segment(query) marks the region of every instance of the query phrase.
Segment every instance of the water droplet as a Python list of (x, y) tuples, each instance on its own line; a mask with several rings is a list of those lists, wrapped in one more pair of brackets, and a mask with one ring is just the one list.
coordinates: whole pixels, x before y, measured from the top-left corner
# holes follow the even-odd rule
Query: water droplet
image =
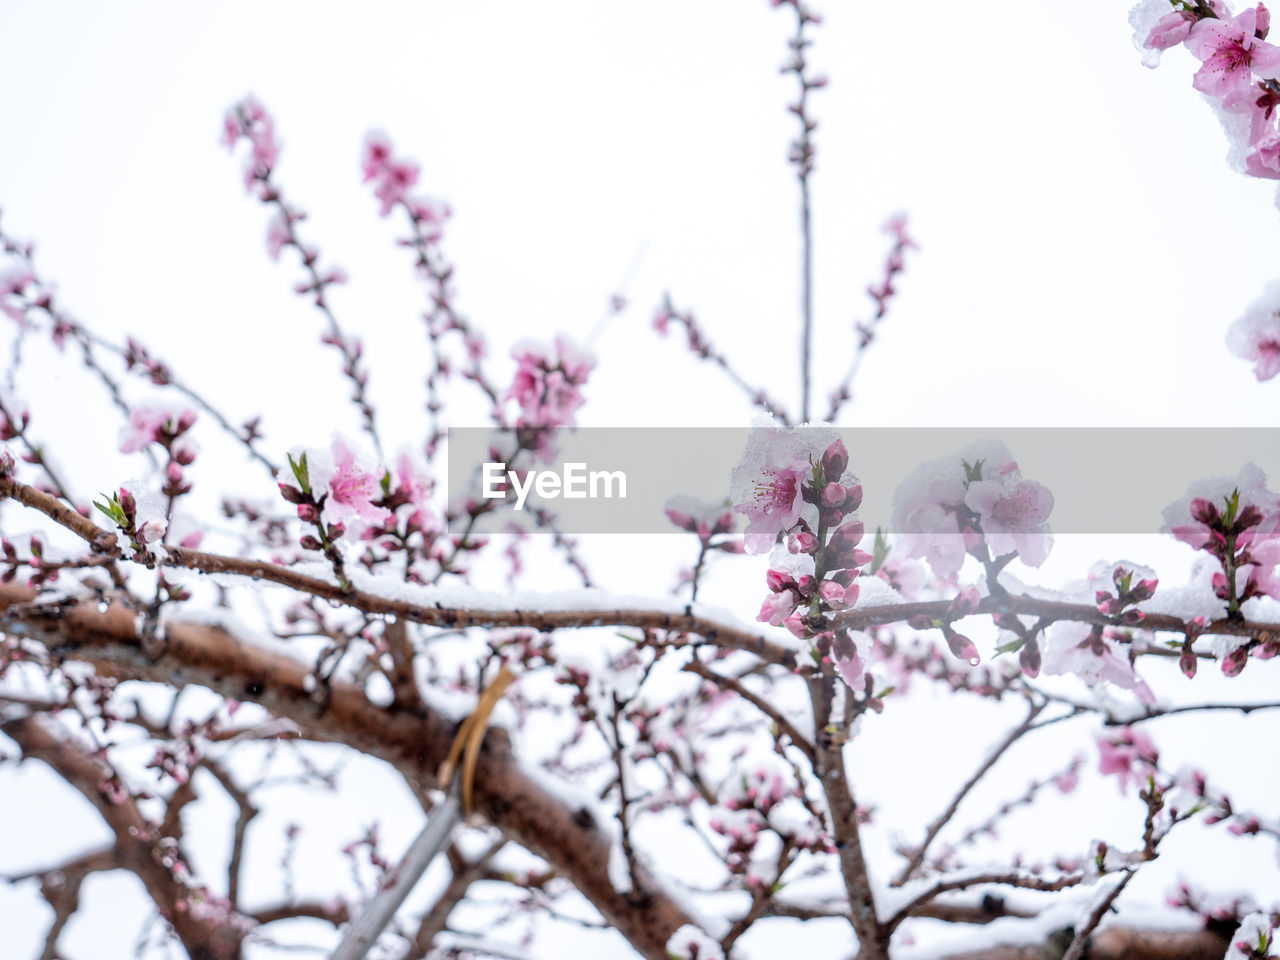
[(109, 602), (105, 599), (99, 601), (97, 605), (97, 610), (99, 614), (104, 614), (108, 611), (109, 607)]
[(976, 657), (969, 658), (970, 665), (975, 666), (979, 665), (981, 662), (980, 658)]
[(305, 692), (313, 692), (316, 688), (316, 681), (314, 676), (310, 675), (304, 677), (302, 685)]

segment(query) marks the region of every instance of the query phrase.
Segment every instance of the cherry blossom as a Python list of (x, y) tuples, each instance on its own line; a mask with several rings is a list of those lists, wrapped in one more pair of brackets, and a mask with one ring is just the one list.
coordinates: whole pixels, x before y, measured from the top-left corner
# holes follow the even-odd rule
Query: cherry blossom
[(1137, 676), (1131, 657), (1125, 654), (1114, 640), (1106, 636), (1103, 629), (1079, 623), (1058, 622), (1046, 629), (1042, 663), (1044, 673), (1051, 675), (1075, 675), (1088, 684), (1109, 683), (1121, 688), (1131, 690), (1145, 703), (1154, 703), (1155, 698), (1147, 683)]
[(747, 450), (732, 473), (731, 488), (735, 511), (745, 515), (749, 521), (744, 534), (747, 552), (758, 554), (770, 550), (780, 534), (791, 530), (798, 522), (803, 504), (802, 487), (814, 471), (802, 445), (792, 433), (775, 428), (754, 431)]
[[(1254, 373), (1259, 381), (1269, 380), (1280, 373), (1280, 280), (1268, 285), (1267, 289), (1230, 328), (1227, 337), (1227, 344), (1232, 353), (1254, 365)], [(1280, 163), (1280, 138), (1267, 141), (1267, 156)], [(1275, 175), (1280, 177), (1280, 166)]]
[(1223, 99), (1244, 95), (1251, 86), (1253, 74), (1269, 79), (1280, 77), (1280, 48), (1258, 38), (1260, 21), (1269, 18), (1261, 4), (1256, 8), (1247, 9), (1228, 21), (1212, 18), (1200, 19), (1190, 30), (1186, 38), (1186, 48), (1204, 64), (1192, 82), (1195, 88), (1211, 96)]
[(1053, 496), (1047, 488), (1034, 481), (1015, 479), (1016, 469), (992, 480), (978, 480), (969, 484), (964, 503), (980, 517), (982, 530), (990, 549), (998, 556), (1014, 553), (1026, 564), (1039, 567), (1047, 557), (1052, 543), (1046, 521), (1053, 507)]
[(1139, 784), (1155, 771), (1155, 765), (1158, 761), (1158, 752), (1152, 740), (1141, 730), (1131, 727), (1123, 727), (1115, 734), (1099, 736), (1097, 740), (1100, 756), (1099, 771), (1105, 775), (1117, 776), (1121, 792), (1126, 792), (1130, 783)]
[(518, 344), (511, 353), (518, 365), (511, 386), (503, 396), (504, 400), (515, 399), (520, 409), (518, 425), (522, 427), (545, 428), (574, 426), (576, 411), (586, 402), (581, 390), (595, 364), (594, 358), (574, 345), (567, 337), (557, 337), (552, 346), (528, 341)]
[(173, 438), (192, 427), (197, 415), (191, 410), (176, 410), (171, 408), (141, 406), (130, 410), (128, 425), (120, 431), (119, 448), (122, 453), (130, 453), (140, 451), (152, 443), (160, 440), (167, 434)]
[(325, 523), (339, 523), (353, 516), (371, 522), (384, 522), (391, 514), (386, 508), (375, 506), (374, 501), (381, 498), (380, 475), (372, 470), (366, 469), (341, 439), (334, 439), (332, 447), (334, 462), (334, 471), (328, 482), (328, 494), (322, 514)]

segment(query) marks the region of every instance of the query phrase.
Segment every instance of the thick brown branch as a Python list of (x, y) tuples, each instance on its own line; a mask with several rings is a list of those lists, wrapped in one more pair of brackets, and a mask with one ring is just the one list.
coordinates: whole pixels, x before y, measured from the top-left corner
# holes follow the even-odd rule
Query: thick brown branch
[(876, 914), (869, 875), (861, 846), (855, 799), (849, 783), (843, 756), (843, 746), (847, 738), (844, 731), (835, 729), (836, 720), (833, 716), (834, 682), (831, 676), (819, 676), (808, 679), (815, 729), (815, 756), (814, 773), (820, 780), (826, 797), (831, 821), (831, 830), (850, 906), (850, 921), (859, 940), (858, 960), (888, 960), (888, 932), (883, 930)]
[[(1112, 927), (1100, 932), (1092, 938), (1088, 952), (1089, 960), (1220, 960), (1228, 947), (1228, 940), (1210, 931), (1169, 932)], [(1055, 938), (1048, 943), (1022, 946), (996, 946), (976, 951), (947, 955), (944, 960), (1060, 960), (1065, 945)]]
[(192, 960), (239, 960), (240, 938), (232, 926), (196, 919), (187, 907), (187, 890), (161, 861), (159, 849), (151, 838), (158, 835), (142, 816), (134, 802), (127, 798), (118, 803), (107, 797), (99, 786), (114, 774), (109, 765), (65, 736), (59, 722), (38, 715), (6, 721), (2, 730), (17, 743), (26, 757), (44, 761), (95, 806), (115, 836), (117, 865), (128, 869), (141, 881), (162, 915), (171, 925)]
[[(329, 686), (323, 710), (309, 693), (310, 666), (292, 658), (245, 643), (219, 629), (176, 622), (168, 627), (165, 648), (155, 659), (143, 655), (131, 612), (117, 606), (102, 614), (86, 604), (59, 610), (28, 605), (20, 616), (26, 635), (56, 650), (61, 657), (92, 662), (103, 676), (169, 683), (177, 672), (186, 682), (203, 685), (225, 696), (256, 701), (276, 715), (291, 720), (309, 738), (342, 743), (394, 765), (413, 787), (421, 791), (437, 786), (434, 777), (456, 733), (456, 723), (435, 711), (386, 710), (370, 702), (360, 687), (336, 681)], [(610, 840), (587, 809), (575, 809), (547, 791), (518, 768), (505, 731), (490, 729), (476, 769), (474, 786), (477, 811), (569, 879), (644, 957), (667, 960), (665, 944), (674, 931), (691, 920), (643, 872), (634, 890), (618, 892), (609, 878)], [(31, 591), (10, 585), (0, 586), (0, 610), (32, 600)]]
[(1042, 892), (1055, 892), (1080, 884), (1083, 878), (1078, 873), (1051, 880), (1011, 872), (978, 874), (949, 880), (939, 881), (901, 908), (883, 925), (890, 933), (909, 917), (924, 915), (921, 911), (943, 893), (986, 885), (1000, 885)]

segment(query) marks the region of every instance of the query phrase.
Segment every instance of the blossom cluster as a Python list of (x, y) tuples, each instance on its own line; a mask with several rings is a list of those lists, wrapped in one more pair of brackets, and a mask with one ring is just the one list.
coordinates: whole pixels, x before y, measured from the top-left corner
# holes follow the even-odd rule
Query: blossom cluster
[[(1201, 64), (1192, 85), (1209, 99), (1230, 141), (1229, 161), (1240, 171), (1252, 177), (1280, 180), (1280, 126), (1276, 108), (1280, 103), (1280, 46), (1268, 42), (1271, 20), (1269, 9), (1262, 2), (1235, 15), (1223, 0), (1144, 0), (1130, 14), (1135, 41), (1149, 66), (1155, 66), (1162, 51), (1182, 44)], [(1253, 363), (1256, 377), (1265, 381), (1280, 373), (1280, 285), (1274, 284), (1235, 322), (1228, 336), (1228, 345), (1234, 354)]]
[[(1182, 541), (1214, 558), (1219, 569), (1211, 578), (1216, 598), (1225, 602), (1227, 616), (1239, 616), (1242, 605), (1253, 598), (1267, 596), (1280, 599), (1280, 495), (1267, 488), (1265, 474), (1251, 463), (1237, 477), (1208, 480), (1195, 484), (1185, 497), (1164, 509), (1164, 530)], [(1239, 673), (1249, 652), (1245, 646), (1224, 659), (1224, 669), (1230, 674)], [(1267, 642), (1257, 648), (1254, 655), (1266, 659), (1280, 651), (1274, 642)]]
[(547, 463), (552, 459), (551, 432), (554, 428), (576, 426), (576, 412), (585, 402), (582, 390), (595, 363), (594, 358), (564, 337), (557, 337), (552, 345), (526, 341), (516, 345), (512, 352), (517, 368), (510, 386), (502, 397), (503, 401), (515, 400), (518, 407), (516, 426), (521, 446), (536, 451)]
[(1043, 564), (1053, 544), (1047, 521), (1054, 502), (1052, 493), (1043, 485), (1023, 478), (1016, 462), (1001, 444), (980, 444), (966, 450), (962, 455), (925, 464), (904, 481), (895, 497), (893, 529), (902, 535), (903, 556), (926, 559), (936, 577), (951, 581), (960, 570), (967, 555), (973, 555), (990, 568), (1004, 565), (1015, 557), (1033, 568)]
[(862, 502), (863, 488), (849, 472), (849, 454), (842, 440), (830, 441), (820, 455), (811, 450), (815, 436), (772, 429), (758, 433), (734, 472), (732, 482), (734, 509), (748, 518), (744, 541), (748, 553), (762, 553), (782, 539), (785, 543), (773, 550), (766, 579), (769, 592), (757, 616), (758, 621), (784, 626), (800, 639), (813, 639), (816, 659), (833, 661), (850, 687), (861, 692), (865, 686), (862, 656), (868, 648), (864, 642), (861, 652), (855, 635), (835, 624), (832, 614), (856, 605), (861, 586), (855, 581), (874, 556), (859, 547), (865, 528), (855, 514)]
[(247, 190), (265, 200), (269, 198), (270, 188), (267, 182), (279, 156), (280, 146), (276, 133), (273, 118), (256, 98), (249, 96), (225, 112), (223, 124), (223, 144), (231, 151), (242, 137), (250, 143), (251, 148), (244, 170), (244, 182)]
[(364, 182), (374, 184), (374, 194), (381, 204), (380, 216), (388, 216), (397, 204), (403, 204), (415, 221), (440, 226), (451, 214), (449, 207), (410, 193), (420, 179), (420, 167), (415, 161), (396, 158), (390, 138), (379, 131), (372, 131), (366, 137), (362, 153), (361, 164)]

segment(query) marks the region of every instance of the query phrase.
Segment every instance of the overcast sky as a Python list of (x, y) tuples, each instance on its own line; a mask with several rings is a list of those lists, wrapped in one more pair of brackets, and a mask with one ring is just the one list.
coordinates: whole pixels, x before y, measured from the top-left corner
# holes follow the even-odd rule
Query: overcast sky
[[(358, 424), (336, 384), (334, 354), (316, 345), (321, 319), (292, 289), (298, 267), (266, 258), (267, 212), (242, 190), (241, 162), (218, 145), (224, 109), (251, 92), (274, 114), (284, 147), (277, 178), (291, 200), (309, 212), (301, 234), (352, 278), (332, 299), (339, 320), (366, 340), (375, 402), (395, 449), (423, 435), (423, 288), (358, 171), (362, 137), (378, 127), (423, 168), (421, 187), (454, 208), (446, 237), (462, 311), (487, 333), (501, 375), (514, 340), (562, 331), (593, 344), (600, 357), (580, 420), (587, 425), (744, 425), (752, 412), (733, 387), (690, 359), (680, 339), (658, 340), (649, 321), (665, 290), (691, 310), (746, 377), (798, 408), (798, 190), (784, 158), (796, 124), (786, 110), (795, 80), (779, 74), (793, 18), (760, 0), (652, 0), (643, 4), (482, 2), (445, 4), (227, 3), (207, 5), (15, 2), (0, 11), (0, 88), (5, 90), (0, 196), (6, 232), (38, 242), (37, 263), (73, 316), (113, 341), (137, 334), (190, 383), (221, 400), (235, 422), (259, 412), (277, 451)], [(810, 57), (832, 83), (815, 96), (817, 171), (814, 178), (819, 397), (843, 370), (889, 241), (878, 229), (893, 211), (907, 211), (919, 244), (842, 422), (869, 425), (1275, 426), (1279, 383), (1261, 384), (1224, 346), (1225, 329), (1280, 271), (1272, 186), (1228, 170), (1224, 135), (1190, 83), (1194, 62), (1178, 50), (1154, 73), (1140, 65), (1121, 2), (840, 4), (831, 0)], [(75, 465), (86, 491), (113, 487), (117, 424), (96, 393), (86, 409), (76, 366), (34, 344), (19, 387), (61, 460)], [(624, 293), (631, 307), (601, 325), (611, 294)], [(458, 418), (482, 424), (483, 409), (472, 403)]]

